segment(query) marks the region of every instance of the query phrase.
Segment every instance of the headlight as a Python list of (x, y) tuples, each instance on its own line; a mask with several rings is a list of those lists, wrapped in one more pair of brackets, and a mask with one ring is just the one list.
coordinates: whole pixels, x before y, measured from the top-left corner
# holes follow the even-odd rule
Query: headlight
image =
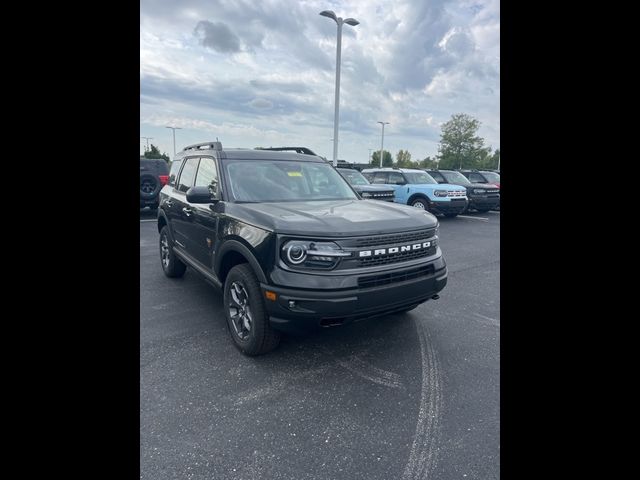
[(433, 192), (436, 197), (447, 197), (448, 193), (446, 190), (436, 190)]
[(362, 198), (370, 198), (374, 196), (370, 193), (368, 192), (364, 192), (361, 194)]
[(284, 244), (281, 251), (281, 257), (284, 262), (291, 266), (298, 267), (322, 269), (330, 269), (336, 266), (341, 257), (351, 257), (351, 253), (343, 251), (338, 245), (333, 242), (322, 242), (295, 240), (291, 240)]
[(475, 189), (472, 191), (476, 194), (482, 194), (486, 193), (486, 190), (484, 189)]

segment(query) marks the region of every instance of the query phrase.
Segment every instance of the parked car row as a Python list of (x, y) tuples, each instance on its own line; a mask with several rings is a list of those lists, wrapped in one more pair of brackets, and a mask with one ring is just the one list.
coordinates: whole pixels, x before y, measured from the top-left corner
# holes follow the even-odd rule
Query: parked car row
[(483, 182), (472, 182), (468, 177), (473, 176), (474, 180), (480, 174), (476, 172), (470, 171), (461, 172), (452, 170), (426, 170), (439, 184), (454, 184), (462, 186), (466, 188), (468, 201), (468, 208), (482, 213), (494, 209), (499, 208), (500, 198), (500, 192), (499, 187)]
[[(336, 169), (339, 173), (363, 199), (378, 200), (405, 204), (448, 217), (454, 217), (468, 210), (474, 210), (481, 213), (492, 209), (500, 210), (500, 175), (494, 171), (418, 169), (392, 168), (369, 168), (360, 170), (343, 161)], [(140, 158), (140, 209), (148, 206), (155, 210), (158, 206), (158, 198), (161, 188), (169, 182), (168, 165), (162, 160)], [(319, 156), (306, 147), (258, 147), (254, 150), (285, 152), (291, 152), (314, 156)]]

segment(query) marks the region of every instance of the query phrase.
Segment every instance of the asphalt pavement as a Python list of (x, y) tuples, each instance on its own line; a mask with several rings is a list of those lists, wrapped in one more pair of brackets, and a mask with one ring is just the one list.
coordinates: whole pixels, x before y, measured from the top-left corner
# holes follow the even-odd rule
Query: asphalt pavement
[(500, 361), (500, 213), (493, 212), (441, 219), (440, 242), (449, 270), (449, 280), (438, 301), (427, 301), (412, 312), (368, 320), (300, 337), (285, 337), (275, 352), (254, 358), (245, 357), (233, 346), (225, 324), (221, 293), (189, 269), (182, 279), (168, 279), (161, 270), (154, 213), (140, 211), (140, 479), (385, 479), (499, 479), (500, 458), (499, 413)]

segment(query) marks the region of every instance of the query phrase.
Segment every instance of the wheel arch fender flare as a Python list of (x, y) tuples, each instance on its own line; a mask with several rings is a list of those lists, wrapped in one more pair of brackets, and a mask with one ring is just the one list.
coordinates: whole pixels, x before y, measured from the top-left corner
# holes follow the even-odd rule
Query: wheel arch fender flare
[(214, 265), (214, 271), (219, 279), (222, 261), (226, 254), (233, 251), (238, 253), (245, 257), (261, 283), (268, 283), (266, 276), (260, 264), (250, 249), (244, 244), (237, 240), (229, 239), (224, 242), (215, 254)]

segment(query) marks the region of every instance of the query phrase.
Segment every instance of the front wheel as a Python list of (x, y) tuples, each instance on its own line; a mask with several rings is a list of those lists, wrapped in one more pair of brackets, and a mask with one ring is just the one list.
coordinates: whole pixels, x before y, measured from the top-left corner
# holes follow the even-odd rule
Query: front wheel
[(245, 263), (232, 268), (226, 278), (224, 288), (224, 309), (228, 327), (233, 341), (237, 348), (245, 355), (252, 356), (266, 353), (276, 348), (280, 340), (280, 333), (271, 327), (258, 281), (255, 274), (249, 265)]
[(411, 202), (411, 206), (422, 209), (423, 210), (428, 211), (428, 206), (427, 201), (423, 198), (417, 198)]

